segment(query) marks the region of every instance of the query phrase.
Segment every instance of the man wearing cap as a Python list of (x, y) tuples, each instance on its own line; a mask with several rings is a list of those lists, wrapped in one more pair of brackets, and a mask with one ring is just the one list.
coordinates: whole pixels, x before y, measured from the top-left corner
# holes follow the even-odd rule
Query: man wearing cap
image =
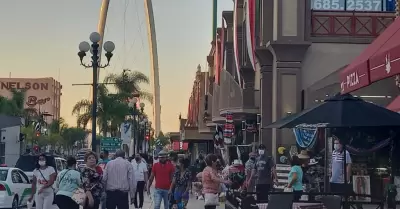
[(255, 182), (256, 178), (255, 174), (253, 177), (253, 173), (252, 170), (255, 169), (256, 162), (256, 158), (257, 154), (255, 152), (251, 152), (249, 155), (249, 159), (248, 160), (245, 164), (245, 169), (246, 179), (245, 183), (247, 190), (247, 192), (254, 192), (255, 188)]
[(273, 180), (277, 181), (277, 177), (275, 167), (275, 163), (272, 157), (267, 155), (266, 150), (266, 146), (260, 143), (258, 152), (259, 156), (257, 161), (252, 172), (252, 176), (257, 175), (256, 181), (256, 185), (257, 199), (259, 202), (261, 200), (266, 201), (268, 200), (268, 196), (273, 184)]
[(153, 165), (152, 172), (150, 176), (149, 181), (147, 185), (147, 189), (148, 195), (150, 192), (150, 188), (155, 178), (154, 204), (154, 209), (160, 209), (161, 205), (161, 201), (163, 201), (165, 209), (169, 209), (169, 203), (168, 199), (169, 195), (169, 191), (175, 169), (173, 165), (169, 162), (167, 160), (168, 153), (163, 150), (158, 153), (158, 157), (159, 161)]

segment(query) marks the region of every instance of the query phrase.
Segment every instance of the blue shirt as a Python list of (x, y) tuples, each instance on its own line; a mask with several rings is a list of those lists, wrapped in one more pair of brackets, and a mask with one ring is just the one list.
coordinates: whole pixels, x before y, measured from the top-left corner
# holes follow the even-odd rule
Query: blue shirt
[(303, 171), (301, 167), (296, 165), (297, 166), (292, 166), (288, 176), (288, 180), (289, 184), (291, 181), (292, 183), (293, 173), (296, 173), (297, 175), (297, 179), (292, 185), (293, 190), (296, 191), (303, 191), (302, 182), (303, 175)]
[[(332, 152), (332, 175), (330, 181), (332, 183), (339, 183), (343, 184), (344, 182), (344, 169), (343, 171), (344, 163), (344, 154), (343, 152), (339, 152), (335, 150), (335, 151)], [(352, 163), (350, 155), (348, 151), (346, 151), (346, 164), (350, 164)], [(351, 179), (346, 179), (349, 180)]]
[(58, 175), (56, 181), (56, 187), (58, 187), (58, 190), (57, 195), (62, 195), (70, 197), (72, 197), (73, 193), (81, 184), (81, 177), (80, 172), (70, 169), (63, 169)]

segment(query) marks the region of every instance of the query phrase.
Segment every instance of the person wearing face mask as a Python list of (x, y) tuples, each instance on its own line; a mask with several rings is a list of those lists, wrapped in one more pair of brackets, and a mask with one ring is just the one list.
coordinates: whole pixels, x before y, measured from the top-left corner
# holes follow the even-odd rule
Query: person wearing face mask
[(268, 196), (271, 189), (274, 181), (277, 181), (277, 177), (275, 167), (275, 163), (272, 157), (267, 155), (266, 152), (266, 146), (260, 143), (258, 152), (259, 156), (252, 172), (252, 176), (257, 175), (256, 182), (256, 186), (257, 200), (266, 201), (268, 200)]
[[(334, 150), (332, 153), (332, 165), (331, 169), (332, 171), (332, 175), (330, 181), (330, 186), (331, 192), (335, 192), (342, 193), (343, 191), (347, 191), (351, 189), (351, 186), (346, 184), (348, 183), (344, 181), (344, 174), (346, 174), (347, 180), (348, 181), (350, 181), (351, 175), (351, 167), (352, 161), (350, 155), (350, 154), (347, 150), (345, 155), (344, 152), (342, 143), (338, 140), (340, 139), (335, 139), (334, 142)], [(344, 156), (346, 156), (346, 172), (344, 172)]]
[(47, 158), (45, 154), (41, 154), (38, 158), (38, 162), (37, 167), (33, 172), (32, 189), (31, 197), (27, 200), (31, 203), (35, 195), (35, 203), (37, 209), (50, 209), (53, 207), (54, 193), (52, 186), (55, 181), (56, 177), (56, 173), (54, 168), (50, 166), (47, 166)]
[(245, 186), (247, 190), (247, 192), (254, 192), (255, 188), (255, 183), (256, 177), (252, 172), (253, 169), (255, 169), (256, 162), (256, 158), (257, 154), (255, 152), (251, 152), (249, 155), (249, 159), (248, 160), (245, 164), (245, 176), (246, 174)]
[(160, 209), (162, 200), (165, 209), (169, 209), (169, 190), (172, 182), (174, 171), (175, 173), (175, 167), (169, 162), (167, 162), (168, 153), (163, 150), (158, 153), (158, 157), (159, 161), (153, 165), (152, 172), (150, 176), (149, 181), (147, 185), (147, 192), (150, 196), (150, 187), (155, 179), (154, 203), (154, 209)]
[[(146, 183), (148, 180), (148, 171), (147, 164), (143, 161), (141, 156), (140, 154), (136, 154), (134, 159), (132, 160), (132, 164), (136, 182), (137, 182), (136, 191), (135, 196), (133, 202), (135, 209), (138, 209), (143, 207), (144, 199), (144, 192), (147, 187), (146, 188)], [(139, 202), (138, 204), (137, 197), (138, 195), (139, 197)]]

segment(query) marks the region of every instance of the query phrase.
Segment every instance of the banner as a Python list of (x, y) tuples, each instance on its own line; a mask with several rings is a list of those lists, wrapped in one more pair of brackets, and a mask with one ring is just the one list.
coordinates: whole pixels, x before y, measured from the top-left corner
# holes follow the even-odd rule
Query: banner
[(123, 122), (125, 123), (121, 123), (120, 129), (121, 135), (121, 140), (122, 140), (124, 144), (129, 144), (131, 140), (132, 136), (132, 124), (128, 122)]

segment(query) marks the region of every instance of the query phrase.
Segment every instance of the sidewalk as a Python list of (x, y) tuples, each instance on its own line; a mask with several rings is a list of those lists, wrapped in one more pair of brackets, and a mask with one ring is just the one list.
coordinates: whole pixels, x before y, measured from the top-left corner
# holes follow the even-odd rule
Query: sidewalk
[[(204, 209), (204, 200), (198, 200), (193, 196), (195, 195), (191, 195), (188, 204), (187, 209)], [(152, 209), (154, 208), (154, 204), (151, 204), (151, 202), (150, 198), (146, 195), (145, 196), (145, 200), (144, 204), (143, 209)], [(226, 207), (222, 204), (216, 209), (223, 209)], [(135, 209), (133, 205), (129, 208), (131, 209)], [(163, 203), (160, 209), (164, 209)]]

